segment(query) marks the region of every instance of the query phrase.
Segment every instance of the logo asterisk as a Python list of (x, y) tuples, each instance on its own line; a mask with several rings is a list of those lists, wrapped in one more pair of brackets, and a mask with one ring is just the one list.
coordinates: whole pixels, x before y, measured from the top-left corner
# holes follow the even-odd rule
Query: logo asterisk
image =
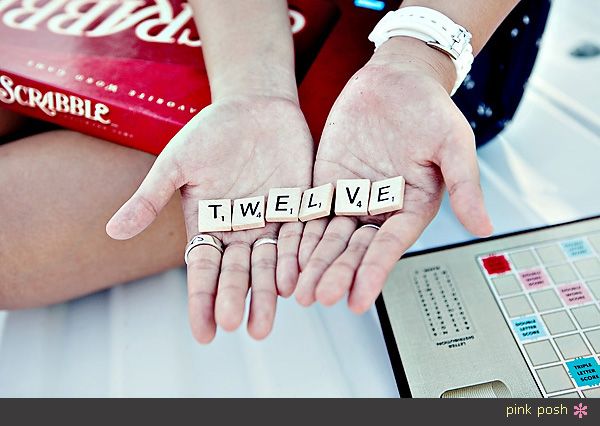
[(579, 420), (580, 419), (587, 415), (587, 405), (583, 405), (583, 403), (579, 403), (579, 404), (574, 406), (574, 416), (578, 416)]

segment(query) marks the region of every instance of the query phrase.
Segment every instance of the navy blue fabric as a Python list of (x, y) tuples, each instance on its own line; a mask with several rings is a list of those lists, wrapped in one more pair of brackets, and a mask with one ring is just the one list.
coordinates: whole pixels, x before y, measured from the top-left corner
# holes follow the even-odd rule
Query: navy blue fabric
[(531, 73), (538, 51), (539, 43), (545, 27), (550, 7), (550, 0), (522, 0), (508, 16), (476, 58), (469, 74), (452, 99), (461, 110), (473, 128), (478, 146), (485, 144), (500, 132), (513, 117), (523, 95), (527, 81)]

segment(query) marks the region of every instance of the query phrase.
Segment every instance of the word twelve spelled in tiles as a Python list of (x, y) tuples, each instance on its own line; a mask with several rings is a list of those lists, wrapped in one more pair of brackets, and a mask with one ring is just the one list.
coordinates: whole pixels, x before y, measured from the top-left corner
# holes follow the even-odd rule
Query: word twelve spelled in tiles
[(342, 179), (337, 181), (336, 186), (327, 184), (303, 191), (299, 188), (273, 188), (269, 192), (266, 204), (264, 196), (259, 196), (233, 200), (233, 206), (230, 199), (212, 200), (200, 200), (198, 206), (198, 226), (199, 232), (237, 231), (264, 227), (267, 222), (292, 222), (313, 220), (330, 215), (335, 192), (335, 206), (334, 210), (336, 215), (354, 216), (373, 215), (388, 213), (402, 209), (403, 205), (405, 185), (404, 178), (400, 176), (371, 183), (368, 179)]

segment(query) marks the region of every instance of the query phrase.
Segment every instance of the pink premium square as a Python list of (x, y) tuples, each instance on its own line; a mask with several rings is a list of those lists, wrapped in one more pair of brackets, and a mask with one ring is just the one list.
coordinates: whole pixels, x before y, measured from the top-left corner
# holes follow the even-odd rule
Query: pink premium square
[(559, 293), (564, 302), (569, 306), (583, 304), (592, 301), (591, 297), (588, 291), (582, 283), (576, 282), (574, 283), (568, 284), (558, 287)]
[(543, 270), (539, 268), (534, 268), (536, 269), (532, 269), (520, 272), (519, 275), (520, 280), (524, 287), (528, 290), (535, 290), (546, 287), (550, 285), (549, 279)]

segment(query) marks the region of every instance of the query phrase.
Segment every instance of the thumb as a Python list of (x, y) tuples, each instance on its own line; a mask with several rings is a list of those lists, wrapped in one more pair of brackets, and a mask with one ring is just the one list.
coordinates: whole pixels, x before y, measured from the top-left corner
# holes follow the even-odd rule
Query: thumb
[(485, 207), (483, 194), (480, 184), (479, 170), (473, 134), (470, 130), (468, 135), (462, 134), (463, 139), (466, 135), (468, 140), (462, 139), (446, 145), (440, 153), (439, 165), (447, 188), (449, 193), (451, 206), (458, 219), (468, 231), (477, 236), (484, 237), (491, 235), (493, 231), (493, 227)]
[(160, 212), (169, 201), (175, 191), (185, 183), (178, 168), (171, 161), (159, 156), (138, 189), (131, 197), (113, 216), (106, 225), (106, 232), (112, 238), (120, 240), (132, 238), (148, 227), (156, 218)]

